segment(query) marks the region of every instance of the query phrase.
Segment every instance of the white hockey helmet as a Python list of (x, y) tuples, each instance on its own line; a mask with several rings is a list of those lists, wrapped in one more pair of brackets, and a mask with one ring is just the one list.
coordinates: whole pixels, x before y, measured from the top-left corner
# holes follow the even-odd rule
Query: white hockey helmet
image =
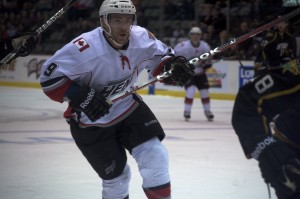
[(189, 34), (201, 34), (202, 32), (200, 28), (198, 27), (192, 27), (189, 32)]
[(115, 13), (118, 14), (132, 14), (134, 15), (134, 19), (136, 19), (135, 15), (136, 13), (136, 9), (134, 5), (131, 0), (104, 0), (99, 10), (99, 16), (103, 16), (106, 20), (108, 19), (108, 15), (111, 14)]
[[(99, 10), (99, 16), (104, 18), (103, 24), (104, 23), (107, 27), (107, 29), (103, 28), (103, 29), (108, 36), (109, 40), (118, 46), (122, 46), (125, 44), (118, 43), (113, 37), (111, 28), (108, 22), (109, 13), (110, 14), (132, 14), (133, 16), (133, 24), (131, 25), (136, 25), (136, 9), (134, 5), (131, 0), (104, 0)], [(102, 20), (100, 20), (101, 26), (104, 27), (102, 23)]]

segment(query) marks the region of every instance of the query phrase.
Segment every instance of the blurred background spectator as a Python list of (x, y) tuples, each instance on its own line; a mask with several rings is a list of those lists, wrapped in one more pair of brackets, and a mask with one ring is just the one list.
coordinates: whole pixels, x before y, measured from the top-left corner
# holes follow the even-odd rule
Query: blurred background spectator
[(185, 31), (184, 30), (183, 28), (182, 30), (181, 23), (179, 22), (177, 23), (176, 23), (174, 28), (172, 36), (176, 38), (177, 39), (181, 37), (185, 37), (186, 35)]
[[(212, 48), (219, 46), (229, 41), (233, 38), (243, 35), (283, 14), (294, 9), (300, 5), (300, 1), (278, 0), (160, 0), (156, 1), (152, 0), (132, 0), (137, 9), (137, 24), (146, 27), (160, 39), (167, 42), (172, 48), (178, 41), (188, 39), (187, 32), (194, 26), (200, 26), (203, 32), (203, 39), (210, 44)], [(0, 39), (4, 39), (19, 32), (23, 32), (34, 31), (42, 25), (70, 0), (2, 0), (0, 3)], [(70, 10), (45, 31), (42, 33), (40, 44), (34, 53), (39, 54), (52, 54), (58, 49), (82, 32), (88, 31), (99, 25), (98, 9), (103, 1), (87, 0), (79, 0)], [(264, 33), (262, 33), (230, 49), (226, 53), (222, 54), (223, 57), (247, 60), (254, 60), (257, 53), (258, 46)], [(300, 44), (300, 34), (299, 17), (290, 21), (292, 32)]]

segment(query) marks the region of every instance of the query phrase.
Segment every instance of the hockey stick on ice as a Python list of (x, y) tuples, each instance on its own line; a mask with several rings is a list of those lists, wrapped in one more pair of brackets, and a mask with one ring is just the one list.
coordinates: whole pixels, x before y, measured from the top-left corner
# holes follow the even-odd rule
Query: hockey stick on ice
[[(282, 16), (264, 25), (257, 28), (252, 31), (237, 38), (235, 38), (219, 47), (217, 47), (209, 52), (210, 53), (205, 53), (199, 56), (188, 61), (188, 63), (193, 64), (201, 60), (205, 60), (209, 58), (218, 53), (220, 53), (228, 49), (234, 45), (238, 44), (272, 27), (278, 23), (282, 21), (287, 20), (299, 14), (300, 12), (300, 7)], [(132, 88), (128, 91), (126, 91), (108, 98), (107, 100), (111, 103), (132, 94), (145, 87), (156, 82), (164, 79), (170, 76), (171, 76), (172, 72), (171, 70), (166, 72), (162, 74), (152, 78)]]
[[(43, 32), (51, 25), (60, 17), (68, 10), (72, 7), (77, 0), (70, 0), (66, 5), (57, 12), (48, 20), (47, 20), (45, 24), (44, 24), (33, 33), (35, 34), (33, 35), (38, 36)], [(1, 66), (8, 63), (17, 57), (22, 47), (22, 45), (20, 45), (10, 53), (0, 61), (0, 66)]]

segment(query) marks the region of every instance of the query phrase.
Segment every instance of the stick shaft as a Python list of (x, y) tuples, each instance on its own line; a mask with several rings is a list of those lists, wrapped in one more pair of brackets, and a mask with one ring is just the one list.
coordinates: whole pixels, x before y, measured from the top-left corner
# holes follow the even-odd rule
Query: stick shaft
[(277, 24), (282, 21), (287, 20), (299, 14), (300, 12), (300, 7), (296, 9), (287, 14), (272, 21), (268, 23), (253, 30), (252, 31), (237, 38), (235, 38), (228, 42), (214, 49), (207, 53), (202, 54), (200, 57), (197, 57), (189, 61), (190, 64), (193, 64), (199, 61), (200, 60), (205, 60), (218, 53), (220, 53), (228, 49), (234, 45), (238, 44), (253, 37), (262, 32), (267, 30)]
[(167, 76), (168, 78), (171, 74), (171, 70), (169, 71), (163, 73), (163, 74), (153, 77), (146, 81), (131, 88), (130, 91), (126, 91), (118, 94), (111, 97), (107, 98), (107, 101), (110, 103), (112, 103), (116, 101), (134, 93), (143, 88), (151, 84), (157, 83), (156, 82), (166, 78)]
[(72, 7), (74, 3), (78, 1), (79, 0), (72, 0), (70, 1), (62, 8), (57, 12), (48, 20), (47, 20), (45, 24), (44, 24), (35, 31), (35, 35), (39, 35), (43, 32), (59, 18), (67, 11)]
[[(268, 23), (248, 33), (230, 41), (230, 42), (224, 44), (212, 50), (208, 53), (205, 53), (195, 58), (188, 61), (188, 63), (193, 64), (199, 61), (200, 60), (205, 60), (218, 53), (222, 52), (226, 50), (232, 46), (240, 43), (272, 27), (278, 23), (282, 21), (287, 20), (299, 14), (300, 12), (300, 6), (299, 8)], [(108, 98), (108, 100), (110, 103), (114, 102), (131, 94), (136, 92), (141, 89), (151, 84), (153, 84), (157, 82), (170, 76), (171, 75), (171, 71), (167, 71), (161, 75), (159, 75), (148, 80), (136, 86), (129, 91), (126, 91)]]
[[(48, 20), (47, 20), (45, 24), (44, 24), (40, 27), (33, 33), (37, 36), (38, 36), (43, 32), (59, 18), (70, 8), (71, 8), (74, 3), (79, 0), (71, 0), (62, 8), (57, 12)], [(10, 53), (3, 58), (0, 62), (0, 66), (4, 64), (8, 63), (17, 57), (18, 53), (19, 53), (22, 46), (23, 45), (20, 45)]]

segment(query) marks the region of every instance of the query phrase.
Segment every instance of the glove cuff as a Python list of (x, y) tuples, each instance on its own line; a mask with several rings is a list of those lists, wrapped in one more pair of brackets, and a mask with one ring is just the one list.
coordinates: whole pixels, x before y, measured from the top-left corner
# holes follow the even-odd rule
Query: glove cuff
[(77, 91), (75, 95), (69, 96), (70, 101), (70, 105), (73, 109), (83, 111), (90, 102), (90, 101), (93, 97), (95, 93), (95, 90), (90, 88), (90, 87), (83, 85), (85, 86), (80, 87)]

